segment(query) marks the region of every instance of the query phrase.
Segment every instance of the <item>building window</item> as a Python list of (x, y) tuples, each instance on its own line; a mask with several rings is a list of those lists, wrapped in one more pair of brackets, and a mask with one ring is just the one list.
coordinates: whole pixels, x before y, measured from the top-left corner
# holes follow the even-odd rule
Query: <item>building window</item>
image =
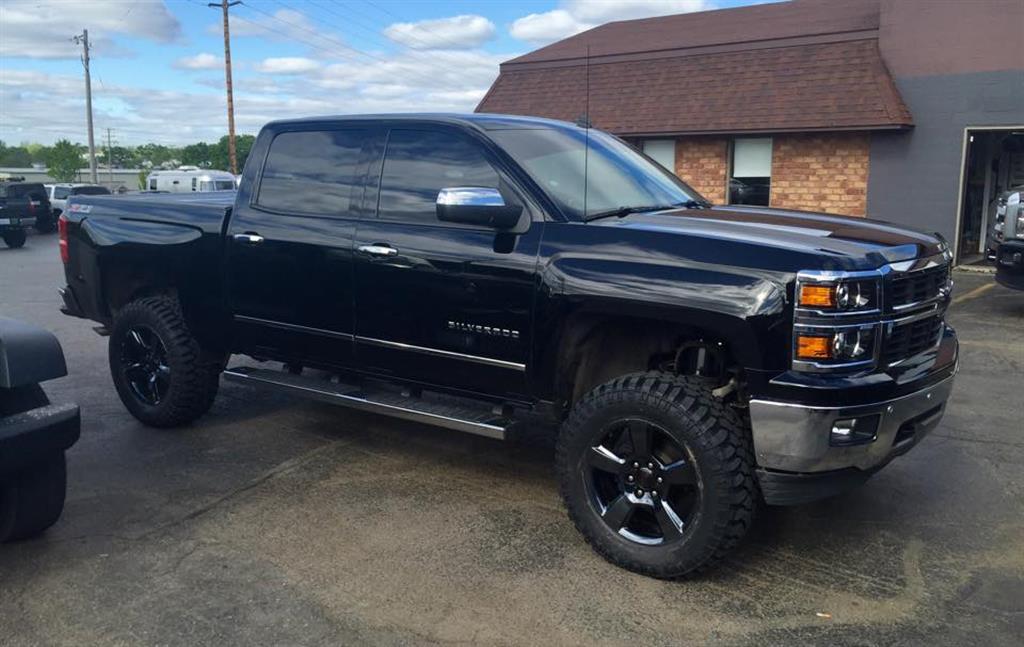
[(738, 138), (733, 141), (731, 167), (731, 173), (729, 179), (729, 203), (769, 206), (771, 179), (772, 138)]
[(645, 154), (653, 159), (669, 171), (675, 174), (675, 140), (666, 139), (660, 140), (644, 140), (642, 143), (642, 149)]

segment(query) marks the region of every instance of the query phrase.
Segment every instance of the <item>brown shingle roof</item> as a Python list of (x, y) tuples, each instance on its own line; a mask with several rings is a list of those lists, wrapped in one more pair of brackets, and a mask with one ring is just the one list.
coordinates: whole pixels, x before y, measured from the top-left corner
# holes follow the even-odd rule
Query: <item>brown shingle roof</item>
[[(622, 135), (631, 135), (899, 128), (912, 125), (912, 118), (884, 64), (875, 38), (691, 54), (591, 60), (589, 75), (590, 113), (592, 125)], [(476, 111), (540, 116), (575, 121), (587, 111), (587, 66), (577, 59), (572, 62), (506, 65)]]
[(498, 77), (476, 111), (544, 116), (574, 121), (587, 112), (587, 57), (589, 61), (590, 114), (593, 125), (625, 135), (903, 128), (914, 123), (878, 50), (879, 0), (794, 0), (787, 2), (608, 23), (504, 63)]
[(621, 54), (633, 54), (694, 48), (812, 36), (876, 32), (879, 27), (879, 0), (790, 0), (792, 1), (608, 23), (538, 49), (507, 62), (505, 66), (586, 57), (588, 48), (591, 57)]

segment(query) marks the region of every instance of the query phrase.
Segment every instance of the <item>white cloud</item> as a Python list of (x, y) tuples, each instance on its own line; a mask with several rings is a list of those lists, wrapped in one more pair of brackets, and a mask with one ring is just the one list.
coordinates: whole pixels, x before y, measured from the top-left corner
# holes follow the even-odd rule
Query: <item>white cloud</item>
[(699, 11), (711, 9), (714, 5), (707, 0), (617, 0), (613, 2), (605, 0), (563, 0), (560, 8), (546, 12), (529, 14), (513, 22), (509, 31), (513, 37), (535, 44), (546, 44), (584, 31), (608, 22)]
[(32, 0), (4, 0), (0, 8), (0, 57), (12, 57), (54, 59), (77, 59), (81, 53), (81, 46), (70, 41), (71, 37), (80, 33), (84, 27), (89, 29), (89, 37), (95, 53), (104, 56), (123, 56), (131, 54), (115, 44), (113, 37), (119, 35), (135, 37), (162, 43), (172, 43), (180, 40), (182, 36), (181, 25), (162, 2), (132, 3), (110, 2), (106, 3), (72, 0), (48, 4)]
[(313, 71), (320, 68), (320, 63), (312, 59), (301, 57), (279, 57), (275, 58), (267, 58), (257, 65), (256, 69), (261, 72), (271, 74), (301, 74)]
[[(318, 67), (290, 74), (261, 72), (266, 62), (237, 69), (233, 84), (237, 132), (255, 134), (267, 121), (316, 115), (422, 111), (471, 112), (497, 75), (499, 63), (517, 55), (513, 53), (492, 54), (480, 51), (435, 51), (428, 58), (411, 50), (378, 61), (323, 59)], [(198, 90), (181, 91), (115, 83), (93, 84), (96, 133), (109, 126), (120, 143), (131, 145), (152, 142), (174, 145), (217, 140), (226, 133), (223, 80), (211, 77), (197, 81)], [(79, 142), (86, 141), (82, 76), (74, 70), (64, 75), (4, 67), (0, 95), (3, 117), (0, 121), (0, 139), (10, 142), (31, 141), (50, 143), (62, 137)], [(345, 90), (344, 101), (339, 101), (339, 90)]]
[(220, 69), (223, 64), (222, 58), (206, 52), (180, 58), (175, 61), (174, 66), (180, 69), (199, 70), (205, 70)]
[[(324, 32), (303, 12), (291, 9), (278, 9), (272, 16), (251, 12), (233, 11), (231, 17), (231, 37), (256, 37), (281, 42), (292, 42), (297, 41), (311, 43), (317, 47), (326, 48), (336, 47), (342, 39), (335, 34)], [(218, 21), (207, 26), (207, 33), (211, 35), (222, 35), (222, 22)]]
[(414, 49), (472, 49), (493, 38), (495, 34), (495, 25), (485, 17), (477, 15), (459, 15), (453, 17), (421, 21), (413, 23), (395, 23), (385, 28), (383, 33), (392, 41)]

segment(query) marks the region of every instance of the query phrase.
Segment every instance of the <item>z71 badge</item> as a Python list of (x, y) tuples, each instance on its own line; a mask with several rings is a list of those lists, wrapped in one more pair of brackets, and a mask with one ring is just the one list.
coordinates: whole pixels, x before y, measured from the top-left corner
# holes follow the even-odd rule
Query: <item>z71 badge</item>
[(455, 321), (447, 321), (447, 329), (471, 333), (480, 334), (495, 337), (501, 337), (516, 340), (520, 339), (520, 331), (511, 329), (473, 324)]

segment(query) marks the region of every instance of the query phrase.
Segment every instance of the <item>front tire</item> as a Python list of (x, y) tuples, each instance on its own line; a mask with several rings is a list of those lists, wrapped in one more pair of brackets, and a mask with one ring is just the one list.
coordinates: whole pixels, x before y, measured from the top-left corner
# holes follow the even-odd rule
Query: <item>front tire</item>
[(12, 230), (4, 233), (3, 238), (6, 245), (10, 248), (14, 249), (23, 247), (27, 239), (27, 235), (24, 229), (19, 229), (17, 230)]
[(632, 571), (660, 578), (674, 578), (709, 567), (737, 545), (752, 524), (757, 496), (749, 428), (743, 418), (713, 395), (708, 387), (699, 380), (658, 371), (623, 376), (598, 387), (578, 401), (561, 430), (555, 453), (562, 495), (571, 520), (595, 550), (612, 563)]
[(219, 386), (220, 362), (204, 353), (188, 327), (176, 298), (168, 296), (155, 296), (141, 299), (128, 304), (116, 316), (109, 343), (108, 352), (111, 374), (121, 400), (134, 417), (148, 426), (164, 428), (188, 424), (207, 412), (212, 405)]
[[(35, 536), (50, 527), (59, 519), (64, 507), (66, 487), (66, 465), (63, 451), (57, 451), (24, 468), (0, 481), (0, 542), (20, 540)], [(0, 417), (20, 413), (50, 404), (40, 385), (31, 385), (12, 389), (0, 389)]]

